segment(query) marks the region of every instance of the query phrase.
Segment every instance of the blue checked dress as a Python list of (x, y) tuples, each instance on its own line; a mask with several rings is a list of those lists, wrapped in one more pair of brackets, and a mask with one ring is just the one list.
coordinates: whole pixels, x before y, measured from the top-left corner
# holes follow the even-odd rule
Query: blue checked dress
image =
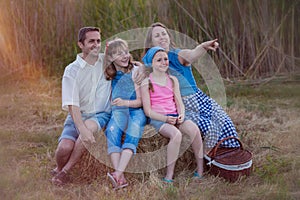
[[(220, 105), (217, 104), (214, 100), (210, 98), (204, 93), (199, 89), (196, 93), (187, 97), (183, 98), (183, 102), (185, 106), (186, 112), (186, 118), (190, 119), (196, 123), (204, 137), (205, 141), (206, 147), (210, 148), (214, 147), (216, 143), (226, 137), (231, 136), (238, 137), (236, 130), (231, 119), (225, 112)], [(222, 146), (225, 147), (239, 147), (239, 143), (233, 139), (223, 141)]]
[[(220, 105), (217, 104), (214, 100), (209, 97), (198, 88), (195, 80), (193, 75), (191, 66), (184, 66), (179, 62), (178, 57), (178, 53), (181, 49), (172, 50), (168, 51), (169, 63), (169, 70), (170, 74), (175, 76), (178, 78), (180, 85), (180, 90), (183, 101), (186, 111), (186, 119), (190, 119), (197, 124), (201, 132), (204, 139), (205, 144), (207, 148), (211, 148), (215, 146), (217, 142), (229, 136), (239, 137), (234, 126), (233, 122)], [(238, 147), (240, 146), (237, 140), (231, 139), (223, 142), (220, 146), (229, 148), (234, 147)]]

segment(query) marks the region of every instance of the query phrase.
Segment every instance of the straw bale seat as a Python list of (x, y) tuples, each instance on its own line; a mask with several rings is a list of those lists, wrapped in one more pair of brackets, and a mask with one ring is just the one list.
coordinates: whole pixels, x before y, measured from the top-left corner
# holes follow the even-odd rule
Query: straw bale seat
[[(146, 124), (143, 136), (139, 143), (137, 150), (137, 154), (132, 158), (127, 168), (127, 173), (126, 177), (133, 177), (139, 174), (143, 173), (144, 176), (154, 171), (164, 174), (166, 165), (166, 149), (169, 140), (158, 134), (152, 126)], [(81, 183), (85, 182), (89, 183), (97, 179), (106, 179), (106, 173), (113, 170), (107, 151), (106, 138), (103, 132), (95, 136), (96, 140), (96, 144), (89, 148), (83, 155), (80, 161), (74, 167), (71, 171), (72, 182), (77, 183)], [(175, 175), (185, 170), (194, 170), (196, 166), (194, 155), (191, 149), (188, 137), (183, 137), (180, 154), (180, 157), (177, 161), (175, 171)]]

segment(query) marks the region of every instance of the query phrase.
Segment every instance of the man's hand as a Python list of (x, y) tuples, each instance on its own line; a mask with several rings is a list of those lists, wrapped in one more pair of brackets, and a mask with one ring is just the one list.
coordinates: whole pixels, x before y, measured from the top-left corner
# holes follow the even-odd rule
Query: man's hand
[(80, 133), (79, 137), (83, 143), (87, 144), (91, 144), (96, 142), (93, 134), (89, 129), (84, 129), (86, 130), (81, 130)]

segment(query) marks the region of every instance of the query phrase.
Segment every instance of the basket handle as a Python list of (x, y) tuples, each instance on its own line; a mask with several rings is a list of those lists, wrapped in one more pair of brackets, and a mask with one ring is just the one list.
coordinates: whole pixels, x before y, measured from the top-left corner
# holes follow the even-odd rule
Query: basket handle
[(239, 142), (240, 146), (240, 147), (243, 151), (243, 146), (240, 140), (237, 138), (233, 136), (228, 136), (230, 137), (227, 137), (219, 141), (216, 145), (211, 151), (212, 152), (211, 157), (212, 158), (214, 158), (217, 152), (217, 150), (222, 143), (226, 140), (231, 139), (235, 139)]

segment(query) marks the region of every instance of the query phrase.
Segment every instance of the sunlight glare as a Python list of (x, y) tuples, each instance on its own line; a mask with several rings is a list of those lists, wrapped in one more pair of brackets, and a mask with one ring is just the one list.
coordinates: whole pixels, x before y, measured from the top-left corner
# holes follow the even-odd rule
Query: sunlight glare
[(4, 38), (1, 32), (1, 28), (0, 31), (0, 52), (3, 47), (4, 49)]
[(2, 15), (0, 15), (0, 17), (0, 53), (3, 47), (4, 49), (4, 40), (3, 31), (4, 27), (3, 29), (3, 23), (1, 23), (3, 20), (2, 19)]

